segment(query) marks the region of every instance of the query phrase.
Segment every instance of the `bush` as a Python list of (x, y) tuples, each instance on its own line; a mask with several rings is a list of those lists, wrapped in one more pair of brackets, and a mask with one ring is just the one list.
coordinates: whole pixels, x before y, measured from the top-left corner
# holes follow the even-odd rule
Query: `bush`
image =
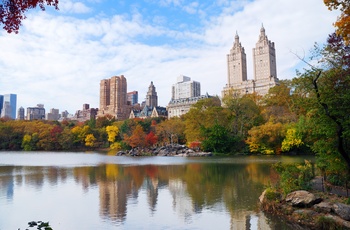
[(316, 220), (316, 225), (317, 229), (324, 230), (340, 230), (343, 228), (337, 224), (334, 219), (321, 215), (323, 216), (319, 216)]
[(311, 181), (314, 177), (313, 168), (312, 164), (308, 161), (306, 159), (304, 164), (292, 164), (282, 165), (282, 163), (278, 163), (273, 165), (273, 168), (277, 171), (280, 176), (279, 187), (283, 192), (285, 194), (287, 194), (293, 191), (301, 189), (306, 190), (310, 189), (311, 185)]

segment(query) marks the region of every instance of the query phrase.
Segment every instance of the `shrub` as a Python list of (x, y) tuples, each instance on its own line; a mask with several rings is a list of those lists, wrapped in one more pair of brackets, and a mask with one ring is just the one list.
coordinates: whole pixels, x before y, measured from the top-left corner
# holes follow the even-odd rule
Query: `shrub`
[(337, 224), (334, 219), (321, 215), (323, 216), (319, 216), (316, 220), (316, 225), (317, 229), (324, 230), (339, 230), (343, 228)]
[(273, 167), (278, 173), (280, 175), (279, 188), (284, 192), (282, 193), (287, 194), (293, 191), (301, 189), (307, 190), (310, 189), (311, 185), (311, 179), (314, 177), (313, 168), (312, 164), (308, 161), (306, 159), (304, 164), (286, 164), (284, 165), (281, 163), (274, 164)]

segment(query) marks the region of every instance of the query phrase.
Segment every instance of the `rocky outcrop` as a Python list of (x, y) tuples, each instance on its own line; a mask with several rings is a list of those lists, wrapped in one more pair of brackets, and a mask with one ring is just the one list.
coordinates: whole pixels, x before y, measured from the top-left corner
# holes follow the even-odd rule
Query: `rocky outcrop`
[(189, 157), (203, 157), (212, 156), (212, 152), (201, 152), (195, 151), (191, 149), (184, 145), (166, 145), (168, 146), (163, 146), (155, 148), (134, 148), (130, 150), (126, 151), (120, 151), (115, 155), (120, 156), (124, 155), (133, 156), (168, 156)]
[(350, 206), (345, 204), (340, 203), (336, 203), (333, 205), (333, 209), (335, 213), (336, 214), (340, 217), (345, 220), (350, 221)]
[(337, 226), (337, 229), (350, 229), (350, 206), (342, 203), (334, 203), (327, 201), (323, 201), (312, 193), (302, 190), (296, 191), (288, 194), (285, 199), (281, 199), (270, 191), (265, 190), (259, 198), (261, 206), (260, 206), (263, 211), (269, 212), (275, 215), (282, 216), (293, 224), (305, 226), (309, 229), (328, 229), (327, 224), (333, 224), (330, 226)]

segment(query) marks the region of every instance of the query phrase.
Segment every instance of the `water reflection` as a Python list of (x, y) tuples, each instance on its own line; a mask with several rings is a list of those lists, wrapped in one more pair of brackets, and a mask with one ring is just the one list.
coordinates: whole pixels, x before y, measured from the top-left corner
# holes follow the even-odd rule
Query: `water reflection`
[[(58, 190), (64, 185), (72, 182), (76, 185), (72, 189), (80, 188), (83, 194), (89, 194), (89, 190), (98, 190), (98, 210), (100, 218), (106, 223), (114, 223), (116, 227), (123, 225), (128, 226), (132, 223), (134, 227), (141, 226), (141, 220), (136, 224), (131, 221), (135, 219), (134, 209), (138, 212), (149, 210), (150, 216), (156, 220), (160, 215), (167, 216), (168, 220), (156, 224), (156, 228), (162, 228), (166, 221), (170, 221), (175, 229), (192, 225), (196, 220), (200, 219), (215, 226), (215, 221), (228, 218), (227, 226), (232, 229), (274, 229), (276, 222), (268, 222), (266, 217), (257, 210), (257, 199), (270, 180), (276, 177), (269, 164), (252, 162), (244, 164), (221, 164), (220, 163), (192, 163), (176, 165), (133, 165), (101, 164), (97, 166), (89, 166), (68, 168), (64, 167), (0, 166), (0, 205), (6, 199), (8, 203), (16, 198), (16, 190), (22, 187), (26, 189), (35, 188), (36, 192), (46, 188)], [(209, 227), (204, 224), (196, 223), (196, 227), (200, 226)], [(185, 224), (175, 226), (179, 221)]]

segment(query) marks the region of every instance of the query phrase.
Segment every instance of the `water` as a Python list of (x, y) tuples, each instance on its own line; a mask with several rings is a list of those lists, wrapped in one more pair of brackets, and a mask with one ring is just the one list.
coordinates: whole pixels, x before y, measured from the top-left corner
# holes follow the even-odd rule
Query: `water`
[(118, 157), (94, 152), (86, 153), (25, 152), (0, 152), (0, 230), (26, 229), (28, 221), (49, 221), (50, 225), (54, 230), (63, 229), (185, 229), (293, 229), (281, 220), (263, 214), (258, 208), (258, 198), (267, 184), (274, 180), (276, 176), (270, 168), (271, 164), (278, 162), (302, 162), (304, 157), (287, 157), (265, 156), (220, 158), (144, 157)]

